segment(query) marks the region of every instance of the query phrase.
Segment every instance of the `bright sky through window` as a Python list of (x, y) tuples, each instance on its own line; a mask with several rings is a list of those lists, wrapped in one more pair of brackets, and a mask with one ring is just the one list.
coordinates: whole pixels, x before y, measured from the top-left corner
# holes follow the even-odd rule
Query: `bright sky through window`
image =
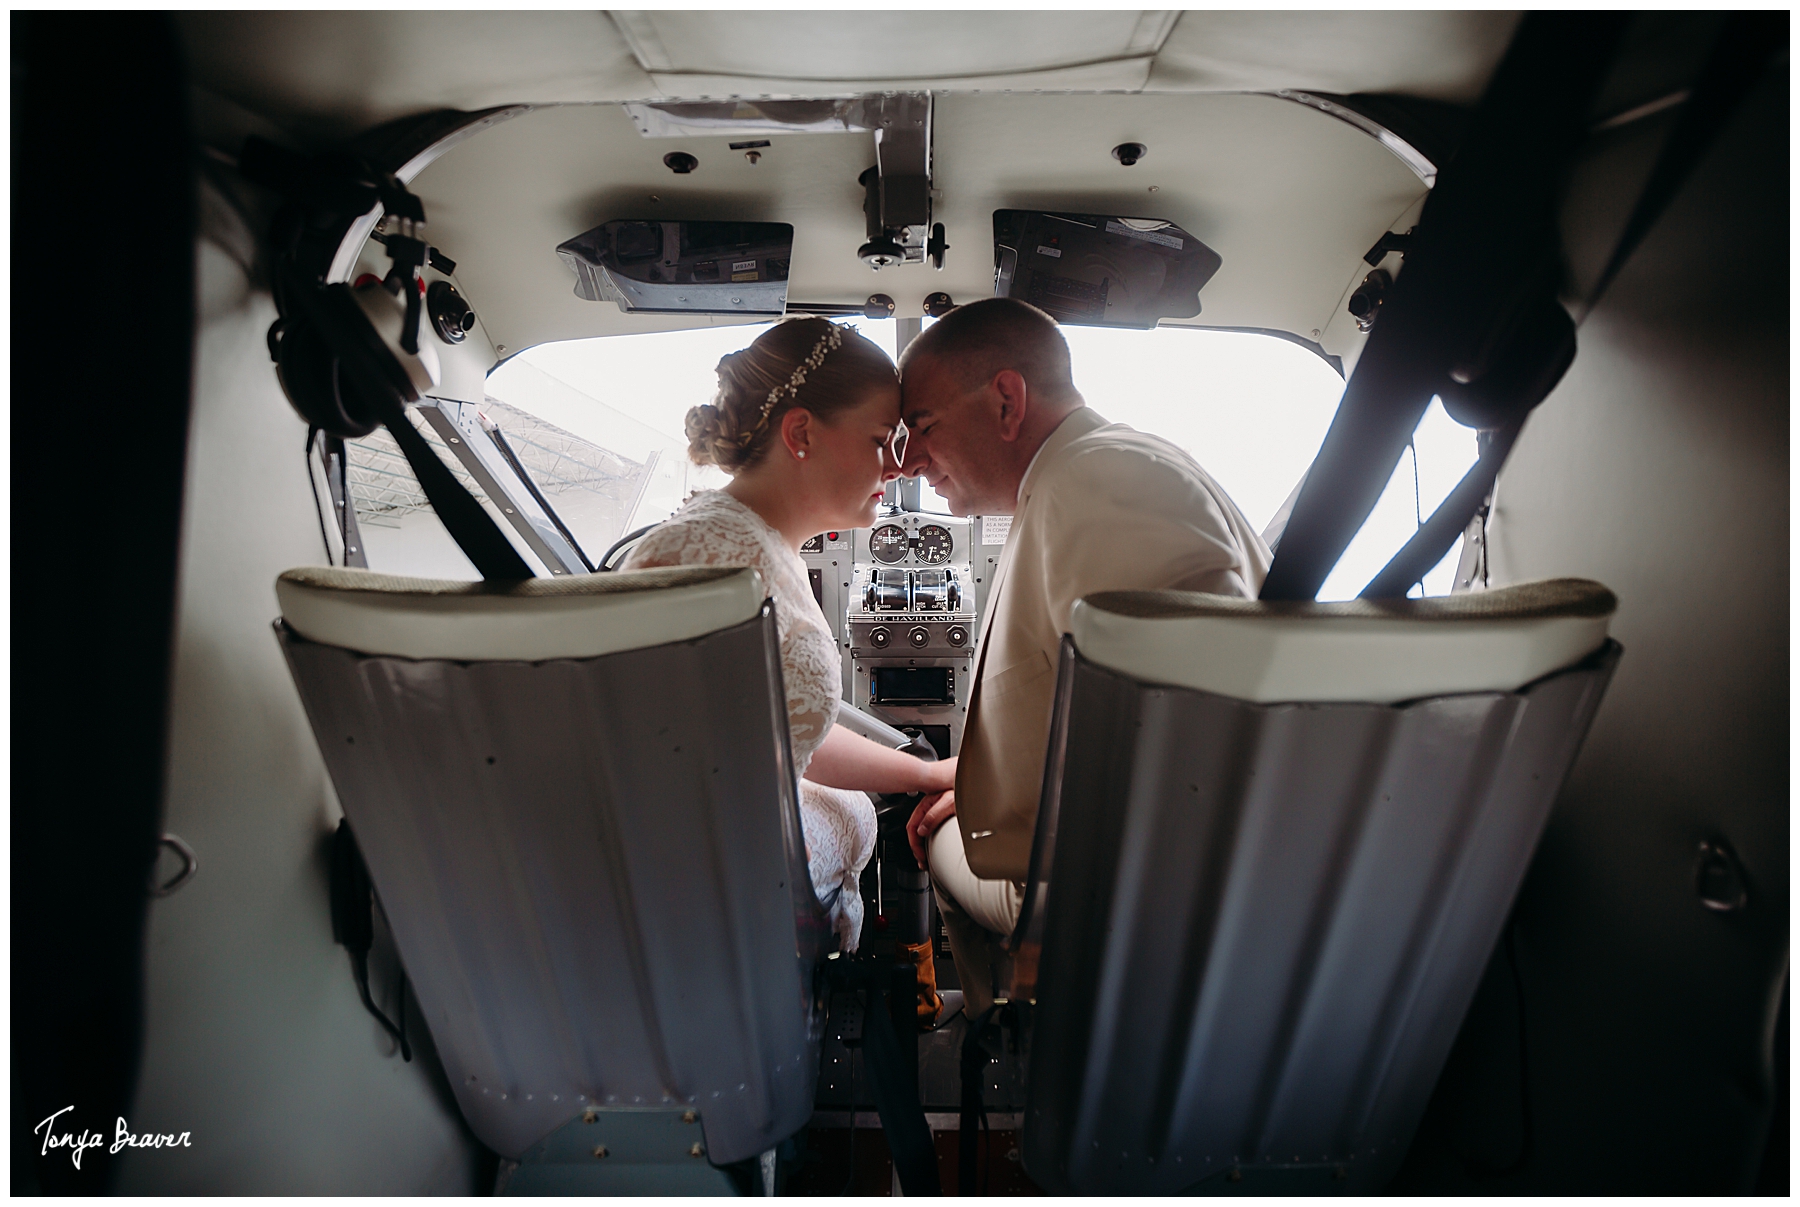
[[(1319, 448), (1341, 395), (1343, 382), (1323, 360), (1296, 344), (1262, 335), (1168, 328), (1145, 332), (1070, 326), (1064, 329), (1071, 347), (1076, 384), (1090, 404), (1106, 418), (1163, 436), (1186, 450), (1215, 478), (1259, 531), (1267, 526), (1293, 490)], [(732, 325), (671, 332), (556, 343), (531, 349), (491, 375), (489, 393), (606, 448), (632, 436), (585, 415), (579, 398), (543, 386), (541, 372), (684, 448), (683, 423), (688, 408), (711, 399), (716, 389), (715, 365), (722, 356), (746, 345), (763, 327)], [(1352, 598), (1414, 531), (1417, 515), (1428, 516), (1475, 459), (1474, 433), (1452, 422), (1435, 401), (1417, 430), (1418, 486), (1415, 499), (1412, 453), (1404, 453), (1380, 502), (1320, 592), (1320, 599)], [(1448, 594), (1459, 546), (1425, 579), (1425, 594)], [(894, 322), (851, 321), (884, 348), (894, 348)], [(712, 471), (688, 478), (689, 489), (722, 481)], [(616, 450), (641, 460), (642, 452)]]

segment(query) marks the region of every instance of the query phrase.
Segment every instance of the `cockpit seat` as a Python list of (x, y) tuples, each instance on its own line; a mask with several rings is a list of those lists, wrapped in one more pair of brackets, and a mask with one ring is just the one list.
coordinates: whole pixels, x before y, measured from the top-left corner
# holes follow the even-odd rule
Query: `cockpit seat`
[(1046, 779), (1023, 915), (1015, 935), (1015, 1000), (1025, 1000), (1031, 1051), (1022, 1157), (1031, 1177), (1054, 1193), (1169, 1193), (1186, 1190), (1372, 1193), (1397, 1170), (1495, 945), (1546, 819), (1622, 652), (1606, 635), (1615, 597), (1597, 582), (1563, 579), (1443, 598), (1290, 604), (1176, 592), (1108, 592), (1078, 601), (1063, 648)]
[[(459, 1106), (477, 1137), (505, 1158), (524, 1161), (507, 1189), (633, 1193), (731, 1189), (691, 1174), (763, 1156), (806, 1123), (812, 1109), (822, 1022), (813, 974), (830, 936), (806, 875), (773, 613), (753, 570), (695, 566), (499, 584), (441, 582), (330, 568), (290, 570), (278, 579), (280, 642)], [(692, 1171), (674, 1180), (650, 1176), (660, 1160)]]

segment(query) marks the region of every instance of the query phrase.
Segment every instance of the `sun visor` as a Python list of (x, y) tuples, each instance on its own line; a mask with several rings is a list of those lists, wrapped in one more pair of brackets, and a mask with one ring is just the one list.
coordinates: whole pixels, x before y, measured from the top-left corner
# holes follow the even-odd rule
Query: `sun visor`
[(1163, 220), (1087, 214), (997, 210), (993, 214), (996, 266), (995, 295), (1019, 298), (1047, 312), (1062, 323), (1151, 329), (1162, 318), (1192, 318), (1201, 312), (1199, 293), (1223, 263), (1220, 255), (1175, 224)]
[(576, 273), (575, 295), (589, 301), (615, 301), (622, 311), (640, 313), (693, 313), (779, 316), (785, 312), (794, 227), (778, 223), (618, 220), (602, 224), (557, 246), (556, 253)]

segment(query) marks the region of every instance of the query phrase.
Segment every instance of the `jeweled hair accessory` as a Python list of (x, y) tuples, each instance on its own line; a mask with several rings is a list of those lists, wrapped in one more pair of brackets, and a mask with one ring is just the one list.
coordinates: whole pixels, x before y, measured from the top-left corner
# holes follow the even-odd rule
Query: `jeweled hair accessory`
[(841, 346), (844, 329), (836, 324), (827, 323), (828, 331), (819, 340), (811, 352), (796, 368), (786, 383), (771, 390), (760, 411), (757, 423), (738, 438), (740, 445), (747, 445), (765, 425), (772, 411), (784, 395), (794, 396), (807, 379), (807, 373), (818, 370), (829, 353)]

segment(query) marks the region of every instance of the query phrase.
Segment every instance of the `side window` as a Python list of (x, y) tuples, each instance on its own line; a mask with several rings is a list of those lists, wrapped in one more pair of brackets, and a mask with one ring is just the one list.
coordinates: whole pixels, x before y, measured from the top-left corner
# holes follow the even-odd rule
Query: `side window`
[[(528, 474), (590, 560), (597, 561), (621, 535), (667, 518), (696, 490), (722, 487), (730, 479), (720, 469), (689, 462), (684, 426), (687, 409), (711, 400), (718, 389), (714, 369), (721, 357), (752, 342), (766, 325), (735, 325), (561, 342), (534, 347), (510, 360), (489, 376), (483, 413), (498, 425)], [(370, 567), (384, 572), (442, 578), (474, 578), (474, 571), (436, 517), (400, 451), (384, 430), (350, 444), (350, 482)], [(460, 481), (493, 511), (480, 488), (426, 423), (415, 424)], [(845, 319), (890, 352), (894, 348), (894, 322)]]
[[(1318, 452), (1341, 397), (1345, 382), (1329, 364), (1301, 345), (1263, 334), (1171, 327), (1143, 331), (1065, 325), (1076, 384), (1088, 402), (1106, 418), (1164, 437), (1186, 450), (1222, 486), (1256, 529), (1268, 533)], [(1415, 432), (1414, 453), (1404, 454), (1378, 504), (1319, 593), (1322, 600), (1353, 598), (1417, 529), (1415, 515), (1428, 517), (1477, 457), (1474, 433), (1451, 420), (1435, 400)], [(1460, 547), (1454, 547), (1444, 561), (1425, 576), (1424, 594), (1448, 595)]]

